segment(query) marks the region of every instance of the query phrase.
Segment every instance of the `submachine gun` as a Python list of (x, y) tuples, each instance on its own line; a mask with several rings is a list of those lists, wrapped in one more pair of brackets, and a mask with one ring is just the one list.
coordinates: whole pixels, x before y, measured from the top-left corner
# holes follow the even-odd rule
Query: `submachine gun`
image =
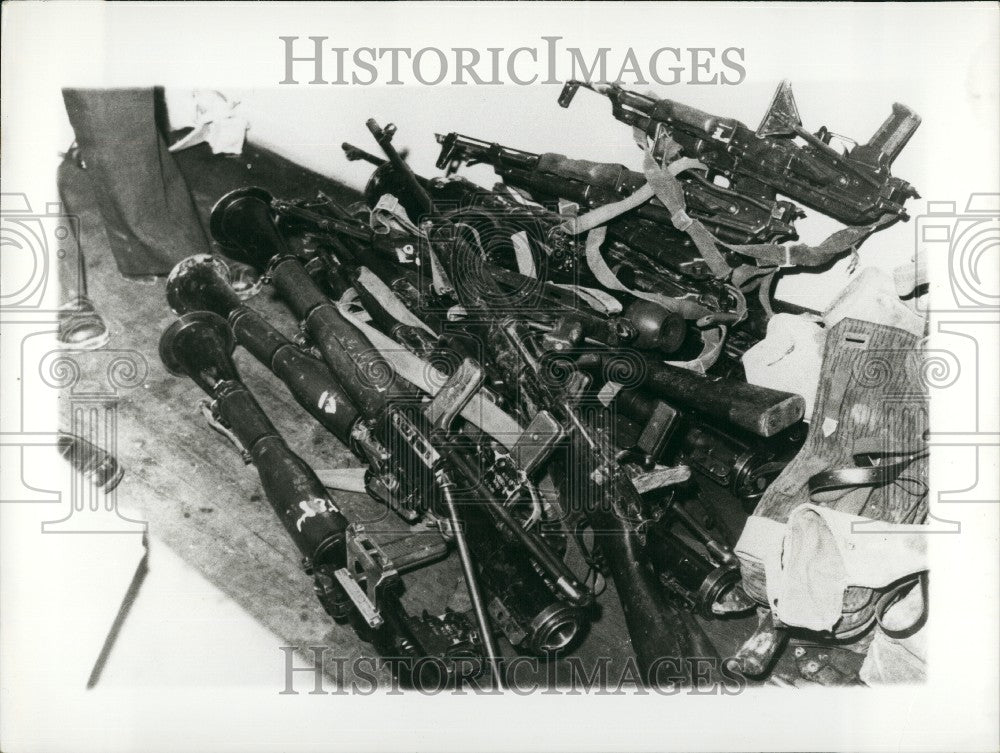
[[(570, 158), (556, 153), (534, 154), (452, 132), (446, 135), (438, 134), (437, 141), (442, 146), (436, 165), (451, 174), (462, 165), (489, 164), (508, 185), (525, 190), (538, 201), (561, 199), (574, 202), (586, 209), (593, 209), (619, 201), (632, 194), (646, 183), (645, 176), (622, 165)], [(722, 239), (737, 243), (780, 241), (798, 238), (793, 223), (802, 213), (794, 204), (784, 201), (753, 198), (712, 183), (693, 171), (683, 182), (685, 197), (690, 213), (698, 217)], [(654, 199), (632, 210), (636, 216), (671, 228), (670, 212), (658, 200)]]
[(565, 84), (559, 99), (560, 106), (568, 108), (579, 88), (588, 88), (610, 99), (613, 117), (625, 124), (639, 129), (654, 141), (663, 130), (679, 145), (683, 155), (700, 161), (709, 169), (708, 180), (721, 176), (729, 181), (731, 190), (759, 200), (773, 202), (779, 193), (848, 225), (873, 224), (887, 215), (900, 219), (906, 219), (905, 200), (919, 196), (912, 185), (890, 174), (891, 166), (920, 124), (921, 118), (904, 104), (894, 103), (891, 114), (867, 142), (839, 151), (833, 145), (836, 135), (824, 126), (814, 134), (803, 127), (789, 81), (782, 82), (756, 131), (735, 119), (713, 115), (670, 99), (657, 99), (616, 86), (572, 81)]

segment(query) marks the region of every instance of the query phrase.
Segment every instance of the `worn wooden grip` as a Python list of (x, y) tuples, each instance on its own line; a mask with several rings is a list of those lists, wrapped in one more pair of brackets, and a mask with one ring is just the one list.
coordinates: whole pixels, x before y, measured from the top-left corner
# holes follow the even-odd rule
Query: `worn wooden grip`
[(655, 394), (682, 409), (692, 409), (708, 417), (723, 421), (763, 437), (771, 437), (800, 420), (804, 416), (805, 402), (802, 396), (755, 385), (732, 379), (706, 377), (685, 369), (649, 359), (646, 363), (644, 385)]

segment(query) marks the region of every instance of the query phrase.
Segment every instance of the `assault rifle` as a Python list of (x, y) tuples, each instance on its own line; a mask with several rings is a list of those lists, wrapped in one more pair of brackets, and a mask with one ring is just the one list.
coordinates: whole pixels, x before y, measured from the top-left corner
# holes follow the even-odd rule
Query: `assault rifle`
[(699, 160), (709, 169), (708, 181), (720, 175), (729, 181), (729, 188), (745, 196), (772, 203), (779, 193), (849, 225), (869, 225), (886, 217), (906, 220), (905, 201), (919, 195), (908, 182), (891, 175), (890, 168), (921, 122), (920, 116), (904, 105), (895, 103), (889, 116), (867, 143), (838, 150), (833, 145), (836, 135), (824, 126), (814, 133), (803, 128), (789, 81), (781, 83), (759, 127), (754, 131), (736, 119), (713, 115), (673, 100), (652, 98), (617, 86), (570, 81), (565, 84), (558, 103), (567, 108), (581, 86), (610, 98), (614, 118), (643, 132), (655, 142), (662, 130), (680, 146), (681, 155)]
[[(527, 191), (538, 201), (562, 199), (574, 202), (587, 209), (592, 209), (619, 201), (646, 184), (645, 176), (622, 165), (574, 159), (555, 153), (537, 154), (519, 150), (452, 132), (446, 135), (438, 134), (436, 138), (442, 148), (436, 166), (451, 174), (461, 165), (489, 164), (507, 184)], [(697, 217), (721, 239), (735, 243), (745, 243), (792, 240), (797, 238), (793, 222), (804, 213), (788, 201), (754, 198), (715, 184), (691, 170), (683, 182), (686, 203), (690, 214)], [(633, 210), (636, 215), (672, 229), (670, 212), (655, 198)]]

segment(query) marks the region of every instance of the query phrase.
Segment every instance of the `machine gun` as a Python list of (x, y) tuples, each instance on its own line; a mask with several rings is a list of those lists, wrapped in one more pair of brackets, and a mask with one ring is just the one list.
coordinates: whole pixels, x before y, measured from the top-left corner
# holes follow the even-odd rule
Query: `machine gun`
[[(645, 276), (641, 291), (678, 301), (672, 310), (685, 311), (684, 318), (697, 319), (710, 315), (718, 321), (738, 321), (746, 304), (739, 291), (719, 280), (689, 236), (673, 227), (665, 207), (657, 202), (646, 202), (638, 207), (639, 212), (651, 211), (662, 221), (654, 221), (630, 211), (607, 223), (607, 238), (601, 253), (616, 256), (611, 270), (596, 271), (586, 258), (583, 240), (566, 231), (566, 218), (552, 209), (550, 200), (560, 195), (541, 193), (537, 198), (550, 206), (524, 202), (513, 188), (503, 185), (491, 193), (457, 177), (427, 180), (408, 170), (396, 171), (393, 162), (370, 155), (353, 146), (344, 145), (349, 157), (368, 161), (378, 166), (365, 192), (370, 207), (380, 198), (367, 190), (390, 185), (414, 222), (418, 218), (442, 220), (473, 226), (482, 239), (482, 248), (497, 265), (510, 268), (517, 253), (510, 241), (512, 234), (524, 232), (533, 258), (531, 264), (540, 265), (545, 280), (596, 287), (605, 286), (607, 275), (643, 276), (643, 271), (653, 265), (665, 273)], [(744, 240), (748, 237), (795, 236), (791, 223), (798, 210), (788, 202), (746, 202), (735, 193), (728, 203), (703, 212), (716, 218), (739, 216), (738, 223), (765, 224), (771, 229), (730, 229), (730, 236)], [(612, 193), (614, 185), (627, 185), (610, 176), (625, 169), (617, 165), (596, 165), (591, 179)], [(587, 164), (548, 154), (580, 169), (567, 168), (563, 186), (575, 185), (573, 176)], [(421, 215), (409, 208), (418, 204), (420, 195), (430, 195), (433, 212)], [(456, 135), (451, 147), (474, 149), (472, 142)], [(520, 152), (513, 162), (531, 161), (536, 155)], [(743, 263), (737, 254), (726, 251), (733, 266)], [(694, 189), (702, 199), (714, 188)], [(629, 186), (646, 180), (633, 174)], [(514, 151), (499, 147), (506, 156)], [(697, 175), (689, 180), (702, 185)], [(379, 127), (369, 120), (369, 129)], [(484, 155), (481, 149), (471, 158)], [(721, 224), (729, 226), (729, 220), (720, 220)]]
[[(451, 174), (461, 165), (489, 164), (507, 184), (527, 191), (538, 201), (562, 199), (574, 202), (589, 210), (619, 201), (646, 184), (645, 176), (622, 165), (574, 159), (555, 153), (536, 154), (473, 138), (453, 132), (446, 135), (439, 134), (435, 137), (442, 148), (436, 166)], [(797, 239), (793, 221), (803, 214), (795, 205), (785, 201), (755, 198), (715, 184), (693, 171), (682, 181), (689, 213), (698, 218), (720, 238), (731, 243), (774, 242)], [(655, 198), (632, 211), (636, 216), (669, 228), (682, 242), (684, 236), (673, 229), (669, 210)]]
[(663, 599), (660, 583), (646, 563), (639, 530), (646, 515), (644, 504), (632, 480), (620, 464), (605, 430), (595, 425), (579, 410), (577, 402), (590, 381), (582, 372), (572, 371), (567, 384), (557, 388), (547, 382), (531, 338), (521, 323), (509, 316), (497, 317), (487, 301), (504, 294), (483, 265), (482, 258), (445, 227), (437, 227), (439, 248), (448, 271), (466, 284), (456, 284), (458, 297), (466, 308), (487, 323), (488, 364), (504, 373), (509, 392), (524, 417), (545, 417), (561, 426), (568, 440), (568, 481), (563, 498), (572, 498), (590, 521), (621, 601), (629, 633), (644, 681), (663, 657), (707, 656), (712, 651), (700, 628), (688, 616)]
[(782, 82), (756, 132), (736, 119), (713, 115), (675, 101), (650, 97), (612, 85), (570, 81), (565, 84), (558, 103), (567, 108), (581, 86), (609, 97), (614, 118), (645, 133), (655, 142), (662, 131), (678, 144), (683, 155), (698, 160), (708, 168), (708, 181), (723, 176), (733, 191), (759, 201), (772, 202), (779, 193), (848, 225), (871, 225), (884, 219), (906, 219), (905, 201), (919, 196), (912, 185), (891, 175), (890, 168), (921, 122), (920, 117), (904, 104), (894, 103), (891, 114), (866, 144), (857, 144), (840, 152), (832, 145), (835, 135), (824, 126), (814, 134), (803, 128), (789, 82)]
[(564, 648), (587, 620), (581, 608), (590, 603), (590, 593), (543, 540), (520, 522), (511, 510), (523, 495), (533, 498), (538, 494), (513, 459), (517, 446), (508, 452), (459, 417), (483, 414), (482, 371), (471, 359), (463, 362), (427, 403), (422, 403), (392, 372), (392, 366), (384, 361), (375, 365), (384, 378), (373, 384), (370, 363), (376, 350), (359, 329), (325, 296), (287, 244), (274, 221), (270, 196), (259, 189), (240, 189), (220, 199), (213, 211), (211, 225), (215, 239), (231, 254), (267, 271), (281, 295), (299, 317), (339, 385), (354, 401), (379, 452), (368, 452), (373, 473), (384, 481), (375, 494), (399, 509), (432, 514), (447, 523), (458, 547), (487, 657), (495, 668), (498, 656), (489, 626), (488, 607), (477, 583), (497, 567), (505, 566), (505, 560), (496, 554), (486, 557), (476, 555), (475, 539), (467, 536), (457, 508), (459, 500), (477, 509), (475, 514), (499, 527), (515, 545), (504, 552), (517, 551), (545, 576), (522, 579), (538, 592), (536, 603), (544, 602), (546, 616), (524, 626), (522, 639), (528, 648), (544, 653)]

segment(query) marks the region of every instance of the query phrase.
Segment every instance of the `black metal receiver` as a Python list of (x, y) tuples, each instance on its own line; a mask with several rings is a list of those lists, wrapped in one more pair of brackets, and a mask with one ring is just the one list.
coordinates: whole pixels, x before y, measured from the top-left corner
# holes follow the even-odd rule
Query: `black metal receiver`
[(911, 184), (892, 176), (889, 169), (922, 121), (918, 115), (905, 105), (894, 103), (891, 114), (867, 143), (840, 151), (831, 145), (835, 135), (824, 127), (814, 134), (803, 128), (789, 82), (782, 82), (756, 132), (736, 119), (713, 115), (669, 99), (657, 99), (623, 89), (616, 85), (600, 85), (577, 81), (566, 82), (559, 99), (559, 105), (567, 108), (581, 85), (610, 98), (614, 118), (639, 129), (655, 140), (663, 130), (680, 146), (682, 155), (699, 160), (709, 168), (709, 181), (720, 175), (729, 181), (731, 190), (760, 201), (773, 201), (779, 193), (830, 216), (847, 225), (873, 225), (887, 215), (903, 220), (907, 217), (904, 205), (907, 199), (919, 196)]
[[(589, 210), (622, 200), (646, 184), (645, 176), (622, 165), (574, 159), (555, 153), (536, 154), (473, 138), (453, 132), (446, 135), (437, 134), (441, 150), (436, 167), (453, 172), (461, 164), (490, 164), (506, 184), (528, 191), (537, 201), (562, 199), (574, 202)], [(793, 203), (751, 197), (715, 184), (695, 172), (689, 172), (682, 182), (687, 206), (691, 215), (698, 218), (721, 239), (733, 243), (748, 243), (793, 240), (798, 237), (793, 222), (803, 214)], [(673, 229), (669, 210), (655, 198), (633, 210), (635, 215)]]
[[(313, 576), (315, 593), (326, 611), (336, 619), (351, 619), (359, 633), (395, 661), (392, 668), (413, 683), (432, 683), (436, 687), (481, 669), (480, 644), (472, 628), (457, 615), (410, 617), (399, 602), (402, 583), (396, 570), (367, 561), (378, 556), (358, 526), (350, 525), (310, 466), (291, 450), (243, 382), (230, 356), (236, 342), (231, 328), (221, 316), (208, 310), (186, 313), (162, 334), (159, 349), (161, 360), (171, 374), (188, 376), (212, 398), (207, 410), (214, 426), (227, 435), (256, 467), (268, 501), (302, 555), (306, 572)], [(362, 573), (367, 592), (357, 582)], [(414, 666), (423, 671), (422, 676), (413, 676)]]

